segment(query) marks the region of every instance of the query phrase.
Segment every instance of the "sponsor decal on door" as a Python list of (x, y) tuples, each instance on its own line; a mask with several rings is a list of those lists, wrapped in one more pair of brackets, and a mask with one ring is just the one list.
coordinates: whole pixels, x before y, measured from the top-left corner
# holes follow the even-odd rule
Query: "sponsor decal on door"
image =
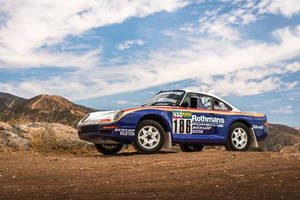
[(173, 111), (172, 115), (173, 125), (173, 133), (176, 134), (192, 134), (192, 114), (191, 112), (181, 111)]
[(183, 111), (173, 111), (172, 115), (173, 127), (173, 133), (176, 134), (213, 134), (214, 131), (216, 127), (223, 127), (225, 122), (225, 119), (221, 117), (212, 117), (206, 116), (202, 114), (198, 115), (192, 114), (191, 112)]

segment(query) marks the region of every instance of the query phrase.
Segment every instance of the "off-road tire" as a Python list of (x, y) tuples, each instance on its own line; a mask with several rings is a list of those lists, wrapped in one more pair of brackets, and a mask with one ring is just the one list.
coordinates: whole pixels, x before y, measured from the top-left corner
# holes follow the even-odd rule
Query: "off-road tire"
[[(134, 141), (132, 143), (134, 148), (140, 153), (149, 154), (153, 154), (159, 152), (162, 147), (163, 147), (164, 143), (164, 135), (165, 133), (163, 127), (157, 122), (153, 120), (142, 120), (138, 125), (136, 130), (135, 137)], [(144, 132), (147, 132), (147, 127), (153, 127), (154, 131), (154, 134), (150, 134), (149, 138), (152, 139), (153, 141), (153, 135), (156, 134), (156, 137), (155, 137), (158, 141), (154, 144), (153, 142), (153, 147), (152, 149), (150, 144), (149, 147), (145, 146), (148, 144), (143, 139), (141, 139), (144, 134)], [(143, 130), (141, 134), (143, 135), (139, 135), (142, 128)], [(148, 139), (148, 138), (145, 138), (145, 140)], [(149, 128), (148, 131), (150, 131)], [(157, 139), (158, 137), (159, 139), (159, 140)]]
[[(239, 122), (235, 122), (237, 123), (233, 123), (229, 129), (228, 134), (227, 141), (225, 145), (226, 150), (229, 151), (247, 151), (247, 150), (249, 146), (251, 141), (250, 132), (249, 128), (244, 124)], [(241, 144), (239, 148), (238, 145), (234, 139), (232, 138), (236, 138), (232, 135), (237, 133), (233, 133), (235, 132), (240, 132), (237, 130), (240, 130), (241, 134), (244, 135), (246, 134), (247, 138), (245, 143)], [(239, 137), (241, 137), (240, 135)]]

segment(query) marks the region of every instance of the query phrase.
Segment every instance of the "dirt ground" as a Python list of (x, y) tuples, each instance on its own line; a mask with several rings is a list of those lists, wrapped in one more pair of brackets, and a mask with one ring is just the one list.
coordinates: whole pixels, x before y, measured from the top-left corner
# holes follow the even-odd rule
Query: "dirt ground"
[(202, 152), (192, 153), (184, 153), (164, 152), (153, 155), (141, 155), (131, 152), (124, 152), (114, 156), (105, 156), (95, 153), (74, 155), (70, 154), (47, 154), (25, 153), (0, 153), (0, 199), (6, 200), (13, 199), (48, 199), (54, 200), (77, 199), (87, 200), (92, 199), (185, 199), (189, 200), (196, 199), (284, 199), (300, 199), (300, 154), (292, 154), (261, 152), (228, 152), (207, 150)]

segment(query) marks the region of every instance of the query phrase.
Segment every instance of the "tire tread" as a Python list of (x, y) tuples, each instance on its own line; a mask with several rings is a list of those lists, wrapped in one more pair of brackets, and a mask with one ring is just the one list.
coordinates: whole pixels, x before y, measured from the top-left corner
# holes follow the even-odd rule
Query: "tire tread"
[[(144, 120), (140, 122), (139, 123), (137, 127), (135, 135), (135, 139), (132, 143), (133, 147), (140, 153), (149, 154), (153, 154), (159, 152), (159, 150), (163, 147), (164, 141), (164, 130), (160, 123), (156, 122), (158, 121), (150, 120)], [(152, 150), (145, 149), (142, 147), (138, 145), (137, 139), (137, 135), (140, 129), (144, 126), (146, 126), (147, 125), (151, 125), (156, 127), (160, 133), (161, 135), (161, 141), (159, 145)]]
[[(230, 127), (228, 131), (227, 142), (226, 140), (225, 149), (228, 151), (247, 151), (248, 148), (251, 142), (251, 139), (249, 129), (244, 123), (238, 122), (234, 122)], [(231, 138), (231, 134), (234, 129), (238, 127), (242, 127), (247, 133), (248, 139), (247, 144), (244, 148), (240, 150), (241, 149), (237, 149), (232, 145)]]

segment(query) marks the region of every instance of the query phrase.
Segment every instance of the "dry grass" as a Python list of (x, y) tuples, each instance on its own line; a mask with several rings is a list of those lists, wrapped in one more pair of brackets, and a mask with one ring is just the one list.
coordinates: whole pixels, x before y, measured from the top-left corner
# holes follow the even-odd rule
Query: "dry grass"
[(47, 153), (55, 152), (55, 153), (59, 152), (64, 153), (70, 153), (77, 154), (90, 152), (94, 149), (89, 149), (85, 146), (83, 145), (71, 146), (67, 146), (58, 141), (54, 133), (46, 129), (45, 131), (38, 133), (31, 137), (31, 140), (32, 150), (36, 152)]
[(51, 134), (47, 131), (43, 131), (45, 132), (37, 133), (36, 135), (32, 136), (31, 141), (32, 148), (34, 151), (41, 152), (51, 152), (57, 150), (57, 149), (59, 146), (59, 145), (54, 135), (55, 134)]

